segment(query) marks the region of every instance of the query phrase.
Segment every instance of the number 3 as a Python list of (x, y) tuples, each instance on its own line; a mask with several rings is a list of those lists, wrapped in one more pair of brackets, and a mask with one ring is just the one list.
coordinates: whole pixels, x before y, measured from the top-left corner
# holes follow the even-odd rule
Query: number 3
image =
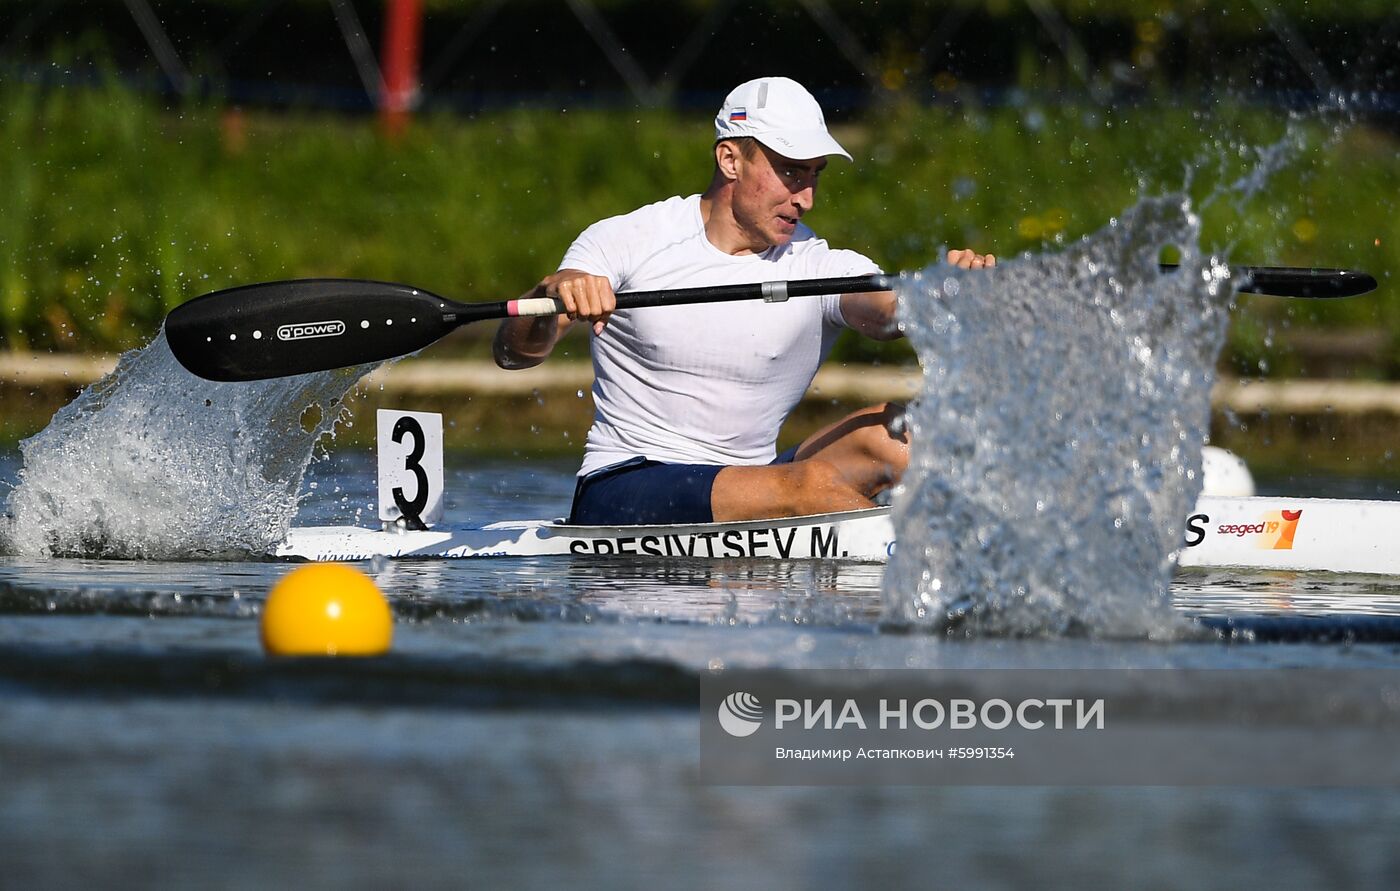
[(408, 529), (419, 531), (427, 529), (421, 518), (421, 514), (428, 501), (429, 478), (419, 462), (425, 451), (425, 438), (422, 428), (416, 419), (409, 416), (402, 416), (397, 420), (391, 435), (394, 443), (402, 443), (405, 436), (411, 436), (413, 440), (412, 448), (405, 460), (405, 469), (413, 474), (416, 482), (415, 495), (411, 501), (405, 498), (403, 488), (397, 486), (392, 489), (393, 498), (404, 518)]

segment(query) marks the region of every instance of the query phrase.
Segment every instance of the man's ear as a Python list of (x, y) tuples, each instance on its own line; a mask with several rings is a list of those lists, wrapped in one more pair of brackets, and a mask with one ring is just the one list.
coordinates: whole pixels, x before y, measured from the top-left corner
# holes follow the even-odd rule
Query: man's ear
[(728, 139), (717, 142), (714, 148), (716, 168), (725, 179), (731, 181), (738, 180), (738, 167), (743, 161), (742, 154), (738, 145), (734, 142)]

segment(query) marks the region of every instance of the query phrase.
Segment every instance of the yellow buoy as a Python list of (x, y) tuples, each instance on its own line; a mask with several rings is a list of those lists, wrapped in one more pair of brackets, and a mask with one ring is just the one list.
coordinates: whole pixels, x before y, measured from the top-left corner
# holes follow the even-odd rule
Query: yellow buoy
[(366, 574), (348, 565), (333, 563), (317, 563), (300, 567), (285, 575), (270, 591), (262, 612), (261, 637), (265, 650), (274, 655), (303, 656), (309, 655), (362, 656), (382, 654), (389, 649), (392, 638), (392, 613), (384, 596)]

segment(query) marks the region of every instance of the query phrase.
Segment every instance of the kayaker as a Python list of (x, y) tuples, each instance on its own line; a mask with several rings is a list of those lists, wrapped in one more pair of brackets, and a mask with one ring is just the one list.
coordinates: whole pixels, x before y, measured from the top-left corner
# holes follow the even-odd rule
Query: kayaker
[[(595, 417), (587, 439), (571, 520), (591, 525), (696, 523), (816, 514), (869, 507), (876, 496), (896, 482), (908, 463), (908, 436), (897, 422), (903, 407), (889, 402), (861, 409), (778, 455), (776, 443), (780, 428), (807, 389), (843, 327), (883, 341), (900, 337), (894, 292), (857, 293), (774, 302), (698, 304), (615, 312), (615, 292), (861, 275), (880, 271), (875, 263), (859, 253), (831, 248), (800, 220), (813, 207), (818, 181), (829, 156), (851, 157), (828, 132), (820, 105), (804, 87), (787, 77), (764, 77), (741, 84), (729, 94), (715, 119), (714, 170), (703, 194), (671, 198), (591, 225), (571, 244), (558, 269), (524, 296), (557, 296), (570, 311), (563, 315), (502, 321), (494, 340), (494, 357), (503, 369), (526, 368), (544, 362), (565, 330), (577, 320), (591, 324)], [(993, 266), (995, 257), (957, 249), (947, 259), (965, 269)]]

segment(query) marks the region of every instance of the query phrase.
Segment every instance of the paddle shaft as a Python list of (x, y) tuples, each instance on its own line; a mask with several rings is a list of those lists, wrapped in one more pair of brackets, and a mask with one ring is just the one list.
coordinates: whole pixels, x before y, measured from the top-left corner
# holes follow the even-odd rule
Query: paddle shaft
[[(617, 310), (702, 303), (708, 303), (762, 299), (766, 302), (783, 302), (790, 298), (834, 294), (875, 292), (893, 289), (895, 277), (875, 274), (850, 277), (770, 282), (667, 290), (623, 292), (615, 295)], [(520, 298), (486, 306), (505, 309), (502, 313), (493, 317), (551, 315), (565, 312), (563, 302), (556, 297)]]

